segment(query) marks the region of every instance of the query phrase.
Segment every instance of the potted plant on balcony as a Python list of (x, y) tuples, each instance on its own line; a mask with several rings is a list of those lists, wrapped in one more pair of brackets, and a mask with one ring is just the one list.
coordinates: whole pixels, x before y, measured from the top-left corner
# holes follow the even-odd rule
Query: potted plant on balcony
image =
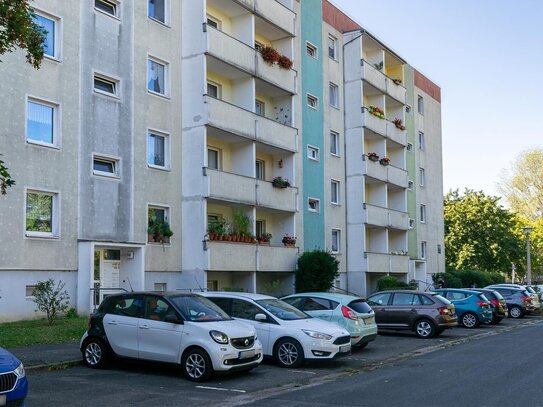
[(170, 242), (170, 237), (174, 234), (170, 227), (169, 223), (167, 221), (155, 220), (149, 220), (148, 231), (148, 241), (153, 242), (165, 244)]
[(221, 218), (218, 219), (213, 221), (208, 225), (208, 236), (210, 240), (222, 240), (223, 236), (227, 235), (227, 223), (225, 219)]
[(296, 237), (291, 236), (288, 234), (286, 234), (282, 239), (282, 243), (287, 247), (294, 247), (296, 243)]
[(278, 176), (274, 178), (272, 182), (272, 185), (277, 188), (285, 188), (290, 187), (290, 184), (288, 180), (286, 179), (284, 179), (280, 176)]
[(281, 55), (276, 49), (271, 46), (267, 45), (266, 45), (261, 48), (260, 52), (265, 62), (266, 62), (271, 65), (275, 64), (273, 63), (278, 63), (281, 56)]
[(391, 160), (387, 157), (384, 157), (379, 160), (379, 162), (380, 164), (385, 166), (389, 165), (390, 161)]
[(382, 71), (384, 64), (384, 62), (382, 61), (378, 63), (373, 64), (378, 71)]
[[(249, 217), (239, 210), (234, 213), (233, 226), (233, 234), (235, 237), (235, 241), (242, 242), (246, 242), (247, 240), (246, 238), (251, 236), (249, 228), (251, 222)], [(250, 239), (247, 241), (249, 242), (252, 240)]]
[(280, 68), (287, 70), (289, 70), (292, 68), (293, 62), (290, 58), (284, 55), (281, 55), (278, 60), (277, 62)]
[(402, 84), (402, 80), (397, 78), (393, 79), (392, 78), (393, 82), (397, 85), (401, 85)]
[(372, 105), (370, 105), (368, 109), (369, 113), (379, 118), (380, 119), (385, 119), (385, 115), (383, 110), (380, 108), (376, 106)]
[(261, 245), (265, 245), (269, 246), (273, 234), (265, 232), (258, 237), (258, 243)]
[(371, 161), (375, 162), (379, 160), (379, 156), (378, 154), (374, 152), (371, 152), (367, 154), (368, 159)]
[(398, 118), (396, 118), (392, 121), (396, 127), (397, 128), (401, 130), (405, 130), (406, 128), (403, 124), (402, 119)]

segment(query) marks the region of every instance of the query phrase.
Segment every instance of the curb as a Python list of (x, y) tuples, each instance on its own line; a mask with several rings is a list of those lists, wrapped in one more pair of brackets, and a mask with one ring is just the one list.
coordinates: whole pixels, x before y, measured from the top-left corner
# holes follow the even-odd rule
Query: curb
[(80, 358), (76, 360), (71, 360), (41, 364), (39, 365), (25, 366), (25, 371), (49, 371), (62, 370), (73, 367), (83, 364), (83, 362)]

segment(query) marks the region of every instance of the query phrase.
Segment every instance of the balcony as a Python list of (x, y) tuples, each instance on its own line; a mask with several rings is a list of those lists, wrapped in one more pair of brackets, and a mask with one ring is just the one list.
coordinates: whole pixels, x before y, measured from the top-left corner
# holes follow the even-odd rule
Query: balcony
[(286, 150), (293, 152), (297, 151), (297, 129), (258, 115), (252, 112), (229, 103), (206, 95), (205, 100), (208, 106), (208, 124), (213, 127), (219, 128), (228, 132), (242, 136), (252, 140), (256, 140)]
[[(295, 36), (295, 22), (296, 16), (294, 12), (280, 3), (274, 0), (254, 0), (254, 9), (255, 13), (287, 33), (291, 36)], [(248, 0), (241, 0), (245, 3)]]
[(296, 212), (297, 206), (297, 195), (298, 191), (297, 188), (292, 187), (282, 188), (277, 188), (273, 186), (272, 182), (261, 180), (257, 180), (256, 199), (256, 204), (261, 207), (265, 207), (290, 212)]
[(396, 84), (392, 79), (387, 77), (386, 80), (386, 93), (391, 97), (403, 104), (405, 104), (406, 98), (406, 88), (399, 84)]
[(363, 126), (377, 134), (384, 136), (386, 136), (386, 128), (387, 122), (385, 119), (381, 119), (370, 113), (369, 113), (368, 109), (364, 107), (363, 110)]
[(370, 62), (363, 60), (362, 79), (384, 93), (386, 92), (386, 76), (380, 71), (375, 68)]
[(207, 28), (207, 53), (222, 61), (239, 68), (249, 73), (254, 75), (256, 71), (255, 62), (255, 55), (256, 51), (251, 47), (235, 38), (230, 36), (227, 34), (208, 25)]
[[(291, 94), (296, 94), (296, 71), (292, 69), (288, 69), (288, 70), (280, 68), (277, 64), (267, 64), (260, 53), (256, 52), (256, 75), (266, 81), (286, 91)], [(274, 3), (274, 1), (270, 1), (270, 3)]]
[(399, 144), (403, 146), (407, 146), (407, 134), (406, 130), (402, 130), (397, 127), (393, 122), (387, 121), (386, 124), (386, 137)]
[(366, 252), (365, 256), (367, 260), (367, 264), (368, 266), (367, 271), (371, 273), (408, 273), (409, 261), (409, 256), (393, 255), (380, 253)]
[(280, 271), (287, 272), (291, 272), (295, 271), (298, 251), (298, 248), (265, 246), (259, 245), (257, 250), (258, 256), (258, 271), (269, 272), (275, 272)]
[(255, 271), (257, 262), (257, 252), (255, 244), (251, 244), (227, 242), (206, 241), (209, 257), (209, 262), (208, 271)]
[(244, 176), (211, 169), (207, 168), (206, 171), (209, 183), (208, 197), (213, 199), (232, 202), (245, 204), (254, 206), (256, 204), (255, 195), (255, 189), (256, 179), (254, 178)]
[(364, 205), (366, 216), (365, 222), (369, 225), (400, 230), (408, 230), (408, 214), (404, 212), (365, 203)]
[(365, 175), (374, 179), (389, 183), (403, 188), (407, 188), (408, 184), (408, 174), (406, 170), (389, 164), (390, 165), (385, 166), (381, 165), (377, 162), (369, 161), (366, 157), (365, 164)]

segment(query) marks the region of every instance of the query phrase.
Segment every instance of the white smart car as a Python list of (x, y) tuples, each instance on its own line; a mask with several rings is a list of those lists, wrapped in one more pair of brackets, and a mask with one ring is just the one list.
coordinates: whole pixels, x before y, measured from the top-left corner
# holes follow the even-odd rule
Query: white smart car
[(266, 295), (247, 293), (219, 292), (206, 292), (198, 294), (207, 297), (232, 317), (251, 323), (256, 329), (265, 355), (274, 357), (278, 364), (283, 367), (298, 367), (307, 359), (330, 359), (351, 353), (351, 342), (349, 332), (337, 325), (314, 318), (281, 300)]

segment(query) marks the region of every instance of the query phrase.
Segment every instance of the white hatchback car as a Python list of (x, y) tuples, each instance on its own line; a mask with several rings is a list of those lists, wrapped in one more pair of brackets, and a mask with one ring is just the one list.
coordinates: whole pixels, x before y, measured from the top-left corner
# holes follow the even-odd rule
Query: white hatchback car
[(205, 298), (192, 294), (147, 292), (133, 292), (108, 296), (89, 320), (89, 328), (82, 338), (80, 345), (84, 363), (88, 366), (94, 368), (102, 367), (114, 355), (131, 358), (180, 364), (187, 379), (194, 381), (203, 381), (209, 378), (213, 372), (224, 372), (238, 370), (251, 370), (263, 360), (263, 350), (254, 328), (249, 324), (234, 320), (212, 302)]
[(283, 367), (298, 367), (307, 359), (331, 359), (339, 356), (351, 354), (351, 342), (349, 332), (335, 324), (314, 318), (281, 300), (266, 295), (247, 293), (217, 292), (206, 292), (197, 294), (207, 297), (231, 316), (251, 323), (256, 328), (258, 336), (263, 346), (264, 355), (273, 356), (279, 365)]

